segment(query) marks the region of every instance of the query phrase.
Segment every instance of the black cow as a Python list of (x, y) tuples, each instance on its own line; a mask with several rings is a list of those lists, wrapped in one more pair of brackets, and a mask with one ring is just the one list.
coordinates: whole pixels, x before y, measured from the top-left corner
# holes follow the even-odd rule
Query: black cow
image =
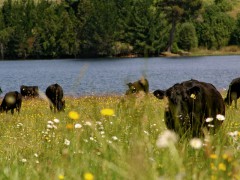
[(235, 78), (237, 79), (233, 79), (230, 84), (228, 90), (226, 98), (224, 100), (227, 105), (231, 105), (233, 100), (234, 100), (235, 104), (235, 108), (237, 108), (237, 100), (240, 96), (240, 78)]
[(50, 107), (51, 111), (54, 107), (54, 112), (59, 111), (64, 111), (65, 105), (65, 100), (64, 102), (63, 97), (64, 95), (63, 90), (61, 86), (57, 84), (53, 84), (49, 86), (48, 86), (45, 93), (47, 97), (48, 97), (51, 102)]
[(128, 95), (133, 94), (137, 94), (141, 92), (148, 93), (149, 91), (149, 84), (147, 79), (145, 78), (141, 78), (141, 79), (133, 83), (131, 83), (131, 82), (127, 84), (129, 88), (126, 92), (125, 94)]
[(39, 90), (38, 86), (28, 86), (22, 85), (20, 88), (20, 93), (21, 93), (23, 97), (38, 97), (39, 95)]
[(181, 135), (188, 134), (194, 137), (202, 135), (202, 129), (205, 128), (209, 130), (214, 132), (219, 128), (223, 121), (218, 120), (217, 117), (218, 114), (225, 115), (225, 108), (223, 99), (221, 95), (213, 85), (209, 83), (202, 82), (195, 80), (191, 80), (176, 84), (171, 87), (165, 91), (159, 90), (154, 91), (154, 95), (158, 98), (163, 100), (163, 97), (167, 97), (168, 102), (168, 106), (165, 110), (165, 121), (167, 128), (173, 130)]
[(14, 109), (16, 109), (16, 111), (20, 112), (22, 101), (22, 96), (19, 92), (15, 91), (11, 92), (9, 92), (5, 94), (4, 98), (0, 106), (0, 112), (6, 111), (6, 113), (10, 110), (11, 110), (11, 114), (14, 114)]

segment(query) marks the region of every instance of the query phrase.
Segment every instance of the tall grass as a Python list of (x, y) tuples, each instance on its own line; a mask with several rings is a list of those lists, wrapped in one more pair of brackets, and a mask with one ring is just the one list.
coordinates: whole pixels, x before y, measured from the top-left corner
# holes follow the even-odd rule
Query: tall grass
[[(113, 179), (144, 179), (236, 179), (240, 178), (240, 155), (239, 151), (240, 145), (239, 133), (235, 133), (234, 138), (227, 133), (239, 130), (240, 125), (239, 120), (239, 110), (231, 108), (227, 109), (226, 115), (226, 119), (217, 135), (202, 139), (204, 146), (199, 149), (195, 149), (189, 144), (189, 140), (185, 139), (179, 139), (178, 143), (172, 144), (165, 148), (160, 148), (156, 145), (159, 135), (166, 130), (163, 118), (164, 107), (166, 102), (157, 99), (151, 96), (144, 99), (136, 100), (123, 100), (123, 97), (108, 96), (104, 97), (93, 96), (76, 98), (70, 97), (66, 98), (66, 108), (65, 112), (53, 114), (50, 110), (47, 102), (40, 99), (24, 100), (20, 114), (0, 114), (0, 179), (91, 179), (104, 180)], [(102, 109), (106, 108), (114, 110), (114, 115), (104, 115), (100, 113)], [(80, 116), (69, 116), (69, 112), (74, 112)], [(86, 173), (91, 176), (86, 178)]]

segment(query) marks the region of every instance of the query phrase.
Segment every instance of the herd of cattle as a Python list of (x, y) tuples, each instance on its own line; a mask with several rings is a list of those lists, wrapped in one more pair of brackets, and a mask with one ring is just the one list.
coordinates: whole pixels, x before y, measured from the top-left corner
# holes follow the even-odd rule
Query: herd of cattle
[[(22, 102), (22, 97), (38, 97), (39, 95), (39, 90), (38, 86), (26, 86), (22, 85), (20, 88), (20, 93), (17, 91), (13, 91), (6, 93), (4, 97), (0, 106), (0, 112), (4, 112), (5, 111), (6, 113), (10, 110), (13, 115), (14, 113), (14, 108), (19, 113), (21, 108)], [(45, 93), (47, 97), (50, 101), (50, 108), (51, 110), (54, 109), (54, 112), (64, 110), (65, 106), (65, 102), (63, 99), (64, 94), (61, 86), (57, 84), (53, 84), (49, 86), (48, 86), (45, 92)], [(0, 94), (2, 91), (0, 87), (0, 89)]]
[[(165, 108), (164, 115), (165, 123), (168, 129), (173, 130), (181, 136), (188, 132), (193, 136), (198, 136), (203, 134), (203, 128), (214, 133), (221, 125), (223, 121), (218, 119), (219, 115), (223, 117), (225, 116), (225, 105), (231, 105), (233, 100), (235, 102), (235, 106), (237, 109), (237, 100), (240, 96), (240, 78), (236, 78), (230, 83), (226, 97), (224, 100), (217, 89), (212, 84), (192, 79), (190, 80), (175, 84), (166, 90), (154, 90), (153, 95), (159, 99), (167, 99), (168, 103)], [(16, 91), (6, 93), (0, 106), (0, 112), (8, 112), (10, 109), (12, 114), (14, 113), (14, 109), (19, 112), (21, 108), (22, 101), (22, 97), (39, 97), (39, 91), (38, 86), (23, 86), (20, 87), (20, 93)], [(54, 111), (63, 111), (65, 107), (65, 102), (63, 99), (64, 94), (61, 86), (57, 84), (52, 84), (46, 88), (45, 94), (50, 101), (50, 109)], [(127, 95), (135, 95), (140, 93), (149, 94), (149, 84), (147, 78), (143, 78), (133, 83), (128, 83), (128, 89), (125, 94)], [(2, 91), (0, 87), (0, 94)]]
[[(165, 108), (164, 114), (164, 118), (165, 122), (167, 128), (176, 132), (181, 136), (189, 134), (194, 137), (203, 135), (206, 132), (210, 132), (214, 133), (218, 130), (222, 123), (225, 118), (225, 105), (231, 105), (233, 100), (235, 103), (235, 108), (237, 108), (237, 100), (240, 96), (240, 77), (232, 80), (229, 86), (226, 98), (223, 99), (219, 91), (212, 84), (192, 79), (190, 80), (175, 84), (169, 88), (165, 90), (154, 90), (153, 95), (159, 99), (163, 99), (166, 98), (168, 103)], [(137, 94), (141, 92), (149, 93), (149, 85), (147, 79), (142, 79), (133, 83), (128, 84), (129, 89), (126, 91), (126, 95), (133, 94)]]

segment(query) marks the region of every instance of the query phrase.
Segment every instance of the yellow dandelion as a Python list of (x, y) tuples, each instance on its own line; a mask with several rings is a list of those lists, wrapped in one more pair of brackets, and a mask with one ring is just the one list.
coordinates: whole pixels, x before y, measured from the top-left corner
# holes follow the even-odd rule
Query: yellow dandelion
[(196, 99), (196, 95), (195, 94), (191, 94), (190, 97), (195, 100)]
[(103, 115), (106, 116), (114, 116), (115, 114), (113, 109), (111, 109), (105, 108), (107, 109), (103, 109), (99, 112)]
[(217, 170), (216, 166), (212, 163), (210, 165), (212, 170)]
[(231, 155), (225, 153), (225, 154), (222, 155), (222, 157), (223, 159), (228, 161), (229, 162), (233, 161), (232, 160), (232, 159)]
[(64, 175), (59, 175), (58, 178), (59, 180), (63, 180), (64, 179)]
[(218, 169), (222, 171), (226, 171), (226, 165), (224, 163), (220, 163), (218, 166)]
[(93, 174), (89, 173), (84, 173), (84, 180), (94, 180), (94, 178)]
[(73, 129), (73, 124), (67, 124), (66, 127), (68, 129)]
[(79, 114), (75, 111), (70, 111), (68, 115), (69, 117), (70, 118), (74, 120), (78, 120), (79, 118)]
[(212, 159), (217, 159), (217, 155), (215, 154), (211, 154), (210, 157)]
[(217, 180), (217, 177), (213, 175), (211, 176), (211, 180)]

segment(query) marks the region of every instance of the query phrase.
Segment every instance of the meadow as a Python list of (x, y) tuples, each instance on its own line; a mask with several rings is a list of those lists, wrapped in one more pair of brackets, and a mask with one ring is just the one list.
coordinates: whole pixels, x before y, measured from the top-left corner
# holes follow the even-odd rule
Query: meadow
[(66, 107), (65, 112), (55, 113), (51, 112), (47, 101), (41, 98), (33, 99), (23, 99), (22, 108), (20, 114), (0, 113), (0, 179), (66, 179), (103, 180), (122, 179), (131, 180), (136, 179), (140, 180), (183, 179), (240, 179), (240, 135), (238, 131), (240, 127), (240, 110), (231, 107), (227, 108), (223, 125), (216, 135), (208, 135), (204, 138), (195, 140), (183, 138), (179, 139), (173, 134), (169, 135), (163, 120), (164, 114), (165, 100), (161, 101), (151, 95), (143, 99), (122, 101), (123, 97), (117, 96), (100, 96), (66, 97)]

